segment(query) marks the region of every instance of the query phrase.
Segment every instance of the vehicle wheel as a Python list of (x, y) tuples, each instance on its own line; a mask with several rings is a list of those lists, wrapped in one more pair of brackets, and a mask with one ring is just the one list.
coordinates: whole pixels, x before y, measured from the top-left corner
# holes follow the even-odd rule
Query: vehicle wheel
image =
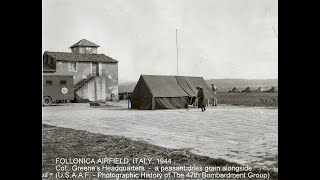
[(43, 105), (46, 106), (50, 106), (52, 102), (52, 99), (49, 97), (47, 96), (43, 98)]

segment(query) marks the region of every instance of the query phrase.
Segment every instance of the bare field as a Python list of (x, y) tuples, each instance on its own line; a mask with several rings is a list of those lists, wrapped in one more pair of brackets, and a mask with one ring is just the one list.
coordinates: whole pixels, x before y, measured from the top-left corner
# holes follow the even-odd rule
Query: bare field
[(193, 153), (208, 156), (214, 158), (221, 158), (241, 164), (248, 164), (254, 167), (259, 167), (277, 170), (278, 165), (277, 161), (278, 155), (278, 108), (227, 106), (208, 107), (207, 111), (203, 112), (199, 109), (154, 110), (140, 110), (126, 109), (126, 101), (119, 102), (108, 102), (109, 106), (106, 107), (90, 107), (89, 104), (66, 104), (57, 106), (43, 107), (43, 122), (44, 124), (81, 130), (108, 135), (114, 135), (123, 136), (135, 140), (142, 140), (151, 144), (167, 148), (188, 148)]
[(220, 92), (218, 93), (217, 94), (218, 104), (236, 105), (247, 106), (251, 106), (270, 107), (277, 107), (278, 105), (278, 93), (234, 93)]
[[(202, 156), (191, 153), (188, 149), (170, 149), (152, 145), (148, 143), (140, 141), (134, 141), (124, 137), (105, 135), (84, 131), (58, 127), (43, 124), (42, 163), (42, 169), (43, 173), (47, 172), (56, 173), (55, 165), (55, 158), (60, 157), (70, 157), (101, 158), (99, 157), (124, 158), (132, 157), (139, 158), (150, 158), (154, 159), (159, 158), (172, 160), (171, 164), (174, 166), (200, 166), (204, 168), (206, 166), (242, 166), (222, 159), (216, 159), (205, 156)], [(270, 173), (270, 179), (278, 179), (278, 173), (273, 171), (267, 170), (253, 169), (253, 173)], [(152, 161), (152, 163), (143, 165), (147, 171), (155, 173), (157, 172), (149, 169), (154, 169), (155, 166), (159, 166), (156, 161)], [(90, 179), (98, 179), (91, 175)], [(55, 179), (54, 177), (45, 179)]]

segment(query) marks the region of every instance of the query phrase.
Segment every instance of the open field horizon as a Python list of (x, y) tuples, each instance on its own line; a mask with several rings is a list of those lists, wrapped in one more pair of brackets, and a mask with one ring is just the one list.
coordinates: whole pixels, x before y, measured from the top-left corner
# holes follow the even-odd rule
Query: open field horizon
[(222, 92), (218, 92), (217, 94), (217, 98), (218, 104), (222, 104), (240, 106), (249, 106), (268, 107), (277, 107), (278, 105), (278, 93), (232, 93)]
[[(218, 87), (218, 92), (227, 92), (233, 88), (234, 87), (241, 91), (242, 90), (249, 86), (250, 88), (254, 90), (260, 87), (264, 90), (268, 90), (272, 87), (278, 87), (278, 79), (229, 79), (225, 78), (227, 79), (207, 79), (205, 80), (209, 87), (211, 87), (210, 84), (216, 84), (214, 85)], [(132, 92), (134, 89), (137, 83), (136, 81), (128, 81), (124, 82), (120, 82), (119, 85), (119, 92)]]

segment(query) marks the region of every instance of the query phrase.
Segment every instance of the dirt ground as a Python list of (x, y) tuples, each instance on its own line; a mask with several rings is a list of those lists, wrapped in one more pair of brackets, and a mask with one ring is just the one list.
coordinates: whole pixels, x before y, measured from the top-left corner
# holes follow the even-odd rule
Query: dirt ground
[(119, 102), (107, 102), (106, 106), (96, 107), (90, 107), (89, 104), (64, 104), (47, 107), (43, 107), (43, 123), (55, 126), (69, 128), (107, 135), (114, 135), (126, 137), (135, 140), (141, 140), (151, 144), (167, 148), (178, 148), (188, 149), (193, 153), (206, 156), (213, 158), (221, 158), (230, 161), (242, 164), (247, 164), (253, 167), (271, 169), (277, 172), (278, 164), (278, 108), (227, 106), (208, 107), (204, 113), (200, 109), (192, 108), (188, 110), (184, 109), (166, 110), (139, 110), (127, 109), (127, 101), (121, 101)]
[(269, 107), (277, 107), (278, 105), (278, 93), (226, 93), (220, 92), (218, 93), (217, 94), (218, 98), (218, 103), (221, 104), (235, 105), (246, 106), (250, 106)]
[[(221, 159), (216, 159), (205, 156), (202, 156), (191, 153), (188, 149), (169, 149), (152, 145), (148, 143), (140, 141), (134, 141), (127, 138), (116, 136), (104, 135), (95, 133), (91, 133), (87, 131), (76, 130), (67, 128), (62, 128), (43, 124), (42, 161), (42, 167), (43, 173), (50, 173), (55, 174), (60, 171), (56, 171), (56, 158), (68, 157), (72, 158), (79, 157), (91, 158), (106, 157), (112, 158), (116, 157), (121, 158), (131, 157), (140, 158), (153, 158), (172, 159), (170, 166), (193, 166), (209, 167), (218, 166), (222, 167), (227, 165), (229, 166), (240, 167), (241, 165)], [(278, 179), (278, 174), (277, 172), (258, 169), (254, 169), (250, 172), (259, 173), (270, 173), (270, 179)], [(157, 173), (153, 170), (149, 170), (160, 165), (155, 161), (151, 161), (151, 163), (143, 165), (148, 173)], [(54, 174), (53, 176), (44, 178), (42, 179), (57, 179)], [(99, 179), (91, 175), (85, 179)], [(194, 179), (192, 178), (183, 178), (186, 179)], [(78, 173), (82, 171), (74, 171)], [(200, 180), (204, 178), (196, 178)], [(61, 179), (68, 179), (66, 178), (58, 178)], [(234, 171), (229, 171), (234, 173)]]

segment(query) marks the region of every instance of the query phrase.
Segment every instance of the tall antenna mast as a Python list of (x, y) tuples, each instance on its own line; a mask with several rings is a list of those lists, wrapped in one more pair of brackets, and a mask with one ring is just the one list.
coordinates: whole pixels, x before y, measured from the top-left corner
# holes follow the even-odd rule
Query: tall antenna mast
[(176, 43), (177, 57), (177, 77), (178, 75), (178, 47), (177, 34), (177, 28), (176, 30)]

